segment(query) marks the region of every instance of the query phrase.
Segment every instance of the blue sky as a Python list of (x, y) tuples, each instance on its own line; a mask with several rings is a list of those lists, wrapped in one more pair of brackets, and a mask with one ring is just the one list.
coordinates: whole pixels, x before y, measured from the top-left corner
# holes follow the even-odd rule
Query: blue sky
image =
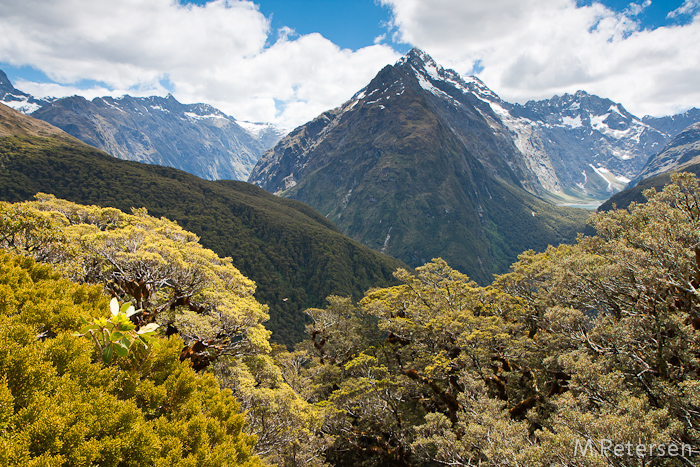
[(154, 0), (3, 0), (0, 4), (0, 66), (17, 88), (37, 96), (79, 94), (89, 98), (105, 95), (164, 95), (170, 92), (181, 102), (207, 102), (242, 120), (269, 121), (292, 128), (347, 100), (384, 66), (393, 63), (414, 45), (426, 51), (439, 63), (466, 75), (474, 73), (506, 101), (523, 102), (583, 90), (618, 101), (638, 116), (672, 114), (700, 104), (700, 0), (606, 0), (602, 3), (588, 0), (266, 0), (257, 1), (233, 0), (197, 1)]
[[(340, 47), (354, 50), (374, 44), (374, 39), (388, 31), (386, 26), (390, 20), (390, 9), (371, 0), (347, 0), (343, 1), (323, 0), (304, 0), (298, 1), (271, 0), (258, 2), (262, 13), (272, 19), (271, 24), (273, 30), (278, 30), (284, 27), (291, 27), (299, 34), (319, 33)], [(406, 44), (396, 44), (402, 51), (407, 52), (411, 47)]]

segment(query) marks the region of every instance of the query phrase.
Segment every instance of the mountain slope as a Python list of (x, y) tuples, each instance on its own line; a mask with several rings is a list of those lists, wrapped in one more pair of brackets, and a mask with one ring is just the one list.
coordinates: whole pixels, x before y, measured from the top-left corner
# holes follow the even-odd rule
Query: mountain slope
[[(649, 156), (657, 152), (670, 137), (650, 126), (625, 110), (621, 104), (579, 91), (573, 95), (556, 96), (547, 100), (529, 102), (524, 105), (513, 105), (500, 103), (501, 110), (496, 110), (503, 122), (511, 131), (518, 147), (537, 176), (538, 182), (555, 196), (602, 200), (623, 189), (645, 164)], [(495, 108), (499, 106), (497, 102), (492, 104)]]
[(649, 178), (662, 173), (680, 171), (683, 166), (696, 163), (700, 163), (700, 121), (689, 126), (678, 134), (664, 147), (662, 151), (650, 158), (645, 166), (635, 179), (632, 184), (644, 179)]
[(158, 97), (138, 98), (127, 96), (117, 99), (108, 97), (96, 98), (90, 101), (78, 96), (60, 99), (43, 106), (32, 113), (33, 117), (49, 122), (88, 144), (122, 159), (178, 168), (206, 179), (225, 179), (246, 180), (250, 170), (264, 151), (264, 147), (232, 119), (211, 106), (203, 104), (182, 105), (170, 95), (165, 98)]
[(0, 70), (0, 101), (12, 108), (46, 121), (64, 130), (82, 141), (122, 159), (178, 168), (206, 179), (224, 179), (247, 180), (250, 170), (263, 152), (274, 145), (285, 133), (272, 124), (240, 122), (207, 104), (181, 104), (173, 96), (136, 98), (127, 95), (117, 99), (109, 97), (96, 98), (90, 101), (78, 96), (56, 99), (37, 99), (15, 88)]
[(0, 69), (0, 102), (14, 109), (26, 114), (30, 113), (49, 103), (53, 99), (37, 99), (30, 95), (16, 89), (12, 84), (5, 73)]
[(509, 134), (489, 105), (469, 90), (470, 85), (486, 87), (477, 80), (467, 82), (450, 70), (444, 70), (423, 52), (414, 49), (395, 65), (385, 67), (370, 84), (341, 107), (325, 113), (289, 134), (274, 149), (267, 152), (252, 171), (250, 181), (274, 193), (306, 202), (333, 221), (348, 236), (417, 267), (437, 255), (482, 283), (490, 282), (492, 274), (505, 271), (520, 252), (529, 248), (543, 249), (548, 245), (572, 240), (588, 214), (574, 209), (556, 208), (525, 190), (537, 191), (538, 187)]
[(666, 185), (671, 182), (670, 174), (678, 172), (690, 172), (700, 175), (700, 122), (691, 125), (676, 135), (660, 152), (649, 159), (648, 163), (636, 179), (631, 182), (631, 187), (615, 195), (600, 206), (599, 210), (604, 211), (611, 210), (615, 205), (619, 208), (626, 208), (633, 201), (638, 203), (646, 201), (642, 192), (649, 188), (656, 188), (658, 192)]
[(360, 298), (367, 288), (395, 283), (391, 273), (403, 263), (373, 251), (341, 235), (335, 226), (308, 206), (293, 200), (282, 199), (250, 184), (234, 181), (206, 181), (175, 169), (119, 160), (56, 130), (58, 136), (16, 132), (11, 128), (45, 124), (0, 105), (0, 128), (13, 135), (0, 138), (0, 199), (10, 201), (29, 200), (36, 192), (46, 192), (74, 202), (115, 207), (128, 212), (131, 207), (146, 207), (151, 215), (168, 217), (201, 237), (201, 243), (222, 256), (231, 256), (237, 269), (257, 283), (256, 298), (270, 307), (271, 321), (265, 324), (273, 331), (273, 340), (291, 345), (303, 338), (305, 321), (304, 308), (323, 306), (327, 295), (335, 294)]
[(671, 116), (659, 117), (645, 116), (642, 120), (643, 122), (667, 135), (671, 138), (675, 136), (693, 123), (700, 122), (700, 109), (692, 108), (682, 113)]

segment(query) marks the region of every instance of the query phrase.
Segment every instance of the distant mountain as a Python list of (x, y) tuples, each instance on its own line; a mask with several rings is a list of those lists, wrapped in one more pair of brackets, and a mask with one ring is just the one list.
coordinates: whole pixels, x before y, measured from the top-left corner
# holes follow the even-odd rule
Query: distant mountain
[(44, 122), (22, 114), (0, 104), (0, 199), (13, 202), (30, 199), (38, 192), (52, 193), (58, 197), (83, 204), (110, 206), (129, 212), (132, 207), (146, 207), (151, 215), (168, 217), (201, 237), (201, 243), (221, 256), (230, 256), (238, 269), (257, 284), (256, 298), (270, 307), (271, 320), (265, 325), (273, 331), (272, 341), (292, 345), (305, 337), (305, 308), (325, 306), (325, 297), (332, 294), (360, 298), (368, 288), (396, 284), (392, 274), (398, 267), (407, 267), (403, 263), (376, 252), (342, 235), (332, 223), (303, 203), (274, 196), (251, 184), (237, 181), (207, 181), (175, 169), (120, 160), (85, 144)]
[(78, 96), (58, 99), (38, 100), (14, 88), (4, 73), (0, 77), (0, 101), (11, 107), (57, 126), (84, 142), (124, 160), (130, 160), (178, 168), (206, 179), (214, 180), (221, 179), (247, 180), (250, 171), (263, 152), (274, 145), (285, 133), (270, 124), (239, 123), (232, 117), (207, 104), (181, 104), (173, 96), (136, 98), (127, 95), (117, 99), (109, 97), (96, 98), (90, 101)]
[(529, 167), (514, 142), (510, 132), (485, 97), (491, 92), (476, 78), (463, 79), (456, 73), (439, 66), (426, 54), (415, 48), (393, 66), (387, 66), (363, 89), (343, 105), (294, 130), (263, 156), (251, 173), (250, 181), (274, 193), (306, 202), (333, 221), (347, 235), (371, 247), (416, 266), (438, 256), (482, 283), (491, 282), (492, 274), (505, 271), (519, 253), (528, 248), (543, 249), (548, 245), (573, 240), (588, 214), (572, 208), (558, 208), (533, 195), (543, 191), (535, 172)]
[(15, 89), (5, 73), (0, 69), (0, 102), (14, 109), (23, 113), (28, 114), (38, 109), (42, 106), (52, 101), (54, 99), (37, 99), (26, 93)]
[(639, 181), (662, 173), (679, 171), (685, 166), (691, 164), (700, 163), (700, 122), (692, 124), (679, 133), (657, 154), (651, 157), (648, 162), (632, 183), (631, 185), (635, 184)]
[(670, 137), (674, 137), (693, 123), (700, 122), (700, 109), (694, 108), (677, 115), (661, 117), (656, 117), (646, 116), (641, 120), (646, 124), (657, 129)]
[(612, 209), (614, 205), (620, 208), (626, 208), (632, 202), (644, 202), (643, 191), (649, 188), (655, 188), (659, 191), (671, 181), (670, 174), (678, 172), (690, 172), (700, 175), (700, 122), (692, 124), (675, 136), (660, 152), (649, 159), (648, 163), (636, 179), (632, 181), (629, 188), (613, 196), (600, 206), (599, 210), (606, 211)]
[(33, 117), (49, 122), (88, 144), (122, 159), (178, 168), (203, 178), (212, 180), (221, 179), (246, 180), (251, 169), (265, 149), (262, 144), (240, 127), (233, 118), (206, 104), (181, 104), (171, 94), (164, 98), (158, 97), (136, 98), (127, 96), (117, 99), (109, 97), (96, 98), (90, 101), (78, 96), (59, 99), (44, 106), (32, 113)]
[(513, 105), (493, 100), (491, 105), (512, 134), (518, 147), (526, 159), (528, 167), (535, 173), (539, 184), (556, 197), (566, 201), (568, 197), (599, 200), (604, 200), (622, 189), (641, 169), (649, 157), (661, 149), (670, 136), (647, 124), (624, 109), (621, 104), (579, 90), (573, 95), (556, 96), (547, 100), (529, 102), (524, 105)]
[(236, 120), (236, 123), (245, 130), (265, 148), (265, 150), (271, 148), (285, 136), (288, 132), (275, 125), (269, 123), (251, 122)]

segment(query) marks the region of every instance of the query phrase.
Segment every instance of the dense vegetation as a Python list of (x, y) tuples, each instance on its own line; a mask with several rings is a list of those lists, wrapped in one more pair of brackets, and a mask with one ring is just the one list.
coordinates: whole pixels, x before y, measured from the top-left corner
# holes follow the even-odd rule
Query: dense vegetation
[[(693, 465), (700, 456), (700, 191), (696, 177), (681, 175), (661, 193), (647, 191), (648, 203), (594, 216), (591, 224), (598, 234), (542, 252), (525, 251), (509, 272), (483, 288), (438, 258), (412, 272), (401, 269), (395, 273), (401, 285), (368, 291), (361, 303), (331, 295), (325, 308), (308, 308), (310, 338), (291, 352), (267, 344), (264, 308), (252, 298), (254, 285), (223, 258), (200, 246), (196, 237), (168, 219), (157, 219), (138, 209), (129, 215), (115, 209), (78, 205), (43, 194), (34, 202), (0, 205), (0, 242), (7, 252), (0, 257), (2, 293), (0, 415), (3, 462), (14, 465), (251, 465), (264, 461), (286, 466), (569, 465)], [(159, 323), (157, 345), (124, 342), (127, 332), (114, 337), (117, 322), (131, 323), (135, 333)], [(138, 306), (138, 310), (110, 312), (101, 290)], [(108, 357), (91, 332), (110, 330), (115, 354)], [(71, 282), (51, 270), (15, 253), (54, 264)]]
[[(197, 237), (171, 221), (148, 216), (142, 208), (129, 215), (116, 209), (79, 205), (44, 194), (36, 201), (12, 204), (0, 202), (0, 248), (51, 264), (64, 276), (78, 284), (100, 284), (98, 288), (76, 288), (64, 278), (44, 293), (41, 283), (0, 278), (3, 311), (14, 320), (3, 321), (2, 333), (6, 333), (4, 381), (13, 391), (3, 395), (5, 420), (16, 420), (5, 432), (7, 446), (21, 450), (12, 459), (48, 465), (245, 465), (255, 444), (255, 453), (275, 463), (288, 456), (300, 460), (319, 456), (311, 447), (321, 420), (319, 411), (290, 389), (270, 354), (269, 333), (261, 323), (268, 318), (265, 307), (252, 298), (256, 286), (231, 265), (231, 258), (222, 258), (199, 244)], [(57, 376), (73, 392), (72, 384), (88, 385), (89, 394), (76, 400), (80, 405), (61, 405), (63, 419), (44, 420), (36, 407), (27, 412), (22, 404), (10, 410), (11, 401), (32, 398), (35, 391), (47, 396), (35, 402), (45, 407), (60, 383), (47, 380), (55, 371), (47, 365), (33, 362), (38, 358), (49, 359), (58, 367)], [(80, 440), (63, 445), (58, 441), (43, 442), (51, 435), (59, 439), (76, 435), (86, 442), (116, 435), (143, 436), (150, 449), (145, 457), (128, 453), (136, 443), (104, 439), (105, 447), (82, 446)], [(82, 373), (65, 375), (67, 365), (77, 371), (99, 372), (95, 381), (82, 381)], [(104, 393), (117, 399), (100, 399), (92, 414), (86, 401)], [(98, 422), (111, 403), (118, 406), (103, 418), (109, 421), (109, 431)], [(90, 425), (76, 434), (70, 431), (77, 419)], [(52, 296), (68, 293), (70, 298), (54, 305)], [(249, 425), (243, 435), (243, 417), (237, 414), (240, 403)], [(140, 428), (139, 416), (158, 425)], [(102, 291), (115, 297), (108, 310)], [(79, 458), (81, 449), (93, 450), (86, 460)], [(131, 415), (121, 415), (120, 404), (127, 404)], [(118, 450), (106, 459), (103, 449)], [(45, 350), (57, 346), (55, 358)], [(296, 446), (305, 439), (303, 454)], [(163, 342), (153, 342), (156, 330)], [(52, 271), (45, 266), (40, 270), (45, 275)], [(168, 430), (179, 430), (175, 440), (172, 435)], [(118, 300), (133, 304), (119, 307)], [(33, 267), (26, 257), (21, 263)], [(51, 273), (52, 280), (58, 280), (59, 274)], [(29, 354), (16, 350), (25, 346)], [(207, 373), (197, 377), (195, 371)]]
[(244, 432), (244, 417), (239, 412), (239, 404), (229, 390), (222, 391), (212, 374), (197, 374), (188, 363), (180, 361), (181, 339), (175, 336), (158, 338), (157, 345), (135, 346), (128, 356), (108, 365), (99, 364), (95, 345), (87, 339), (72, 334), (81, 327), (81, 318), (90, 319), (108, 316), (108, 299), (104, 296), (102, 287), (73, 284), (46, 265), (38, 265), (31, 259), (4, 252), (0, 254), (0, 416), (0, 465), (9, 466), (184, 466), (263, 465), (251, 452), (256, 439)]
[(693, 175), (682, 175), (661, 193), (647, 191), (648, 203), (595, 216), (591, 222), (598, 235), (581, 238), (577, 244), (552, 247), (542, 253), (524, 252), (509, 273), (498, 277), (491, 286), (481, 287), (439, 259), (417, 268), (415, 276), (403, 270), (396, 273), (403, 285), (369, 292), (358, 306), (336, 297), (326, 309), (311, 309), (313, 341), (303, 351), (313, 361), (287, 377), (308, 400), (323, 403), (326, 410), (324, 433), (333, 437), (325, 456), (335, 466), (512, 465), (534, 466), (557, 465), (581, 466), (694, 465), (700, 458), (700, 217), (700, 186)]
[(303, 339), (305, 319), (303, 308), (323, 305), (326, 295), (335, 294), (360, 298), (367, 288), (393, 284), (392, 273), (401, 263), (344, 238), (331, 223), (304, 204), (275, 197), (261, 189), (245, 183), (229, 181), (209, 182), (177, 170), (119, 160), (76, 141), (27, 135), (0, 138), (0, 199), (13, 202), (31, 199), (38, 192), (52, 193), (58, 197), (81, 203), (113, 207), (129, 212), (131, 208), (145, 207), (155, 217), (165, 216), (200, 236), (202, 244), (222, 256), (231, 257), (235, 266), (258, 285), (256, 298), (270, 307), (270, 321), (265, 325), (273, 332), (272, 341), (291, 345)]
[[(199, 243), (199, 237), (169, 219), (150, 216), (143, 208), (127, 213), (113, 207), (85, 206), (40, 193), (33, 202), (0, 203), (0, 465), (58, 466), (170, 466), (260, 465), (268, 463), (282, 466), (681, 466), (700, 462), (700, 187), (694, 175), (671, 175), (671, 183), (662, 192), (647, 190), (645, 204), (632, 203), (628, 209), (597, 213), (589, 222), (595, 233), (573, 244), (522, 253), (509, 271), (483, 287), (437, 258), (413, 271), (403, 269), (394, 272), (398, 286), (369, 289), (362, 300), (330, 295), (325, 306), (307, 309), (309, 338), (292, 350), (271, 343), (265, 327), (269, 309), (255, 299), (256, 285), (223, 257)], [(57, 189), (110, 197), (101, 187), (115, 187), (130, 202), (146, 198), (166, 202), (149, 192), (183, 188), (183, 199), (196, 196), (178, 177), (188, 176), (168, 171), (171, 183), (157, 177), (122, 178), (129, 165), (98, 162), (94, 167), (76, 165), (75, 159), (90, 164), (99, 156), (73, 143), (26, 136), (1, 139), (0, 189), (17, 198), (25, 196), (18, 190), (35, 182), (17, 169), (23, 167), (37, 180), (49, 180), (53, 168), (57, 174), (72, 173), (84, 186), (68, 183), (69, 175), (56, 175)], [(286, 207), (295, 216), (319, 217), (316, 213), (291, 201)], [(264, 205), (269, 196), (246, 184), (250, 198)], [(217, 184), (194, 185), (217, 199)], [(89, 178), (118, 180), (106, 185)], [(135, 180), (153, 185), (128, 185)]]

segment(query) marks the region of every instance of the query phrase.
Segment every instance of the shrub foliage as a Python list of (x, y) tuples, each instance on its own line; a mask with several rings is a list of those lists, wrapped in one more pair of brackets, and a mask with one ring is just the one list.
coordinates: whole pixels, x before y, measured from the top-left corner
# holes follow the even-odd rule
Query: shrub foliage
[(0, 312), (0, 465), (49, 466), (148, 466), (182, 466), (263, 465), (252, 453), (255, 438), (244, 432), (245, 420), (231, 391), (222, 391), (212, 374), (196, 374), (187, 362), (179, 361), (182, 342), (179, 337), (159, 338), (160, 345), (136, 351), (110, 365), (101, 364), (95, 345), (89, 340), (73, 335), (82, 326), (80, 316), (91, 319), (109, 315), (108, 301), (101, 286), (77, 285), (62, 277), (49, 266), (36, 264), (32, 259), (7, 253), (0, 253), (0, 287), (3, 291)]

